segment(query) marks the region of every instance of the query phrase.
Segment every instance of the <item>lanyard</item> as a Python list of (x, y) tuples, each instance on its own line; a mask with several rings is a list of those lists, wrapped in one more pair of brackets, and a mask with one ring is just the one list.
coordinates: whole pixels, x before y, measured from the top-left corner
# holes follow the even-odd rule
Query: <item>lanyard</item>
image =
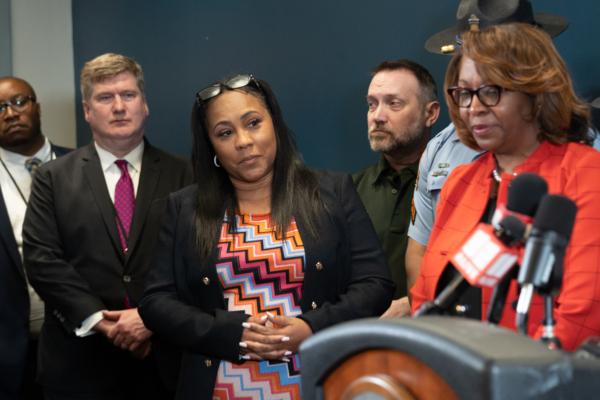
[[(25, 204), (27, 207), (28, 203), (28, 202), (26, 198), (16, 180), (8, 168), (6, 164), (2, 158), (0, 158), (0, 162), (8, 174), (10, 179), (14, 185)], [(52, 151), (50, 160), (54, 160), (57, 156)]]

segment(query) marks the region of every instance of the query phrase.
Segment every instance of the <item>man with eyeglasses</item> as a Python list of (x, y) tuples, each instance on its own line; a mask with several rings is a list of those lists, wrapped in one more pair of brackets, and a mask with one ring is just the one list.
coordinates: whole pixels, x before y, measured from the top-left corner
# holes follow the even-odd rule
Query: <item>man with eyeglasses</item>
[(36, 354), (38, 337), (43, 319), (44, 307), (43, 302), (27, 282), (22, 262), (22, 227), (30, 192), (32, 176), (38, 166), (66, 153), (69, 149), (54, 145), (42, 134), (40, 119), (40, 105), (36, 100), (36, 95), (30, 84), (23, 79), (9, 76), (0, 78), (0, 399), (14, 399), (23, 397), (27, 399), (37, 398), (41, 399), (41, 390), (34, 384), (35, 378)]
[[(39, 169), (34, 180), (30, 204), (23, 228), (25, 267), (31, 283), (46, 303), (46, 314), (40, 337), (39, 366), (38, 378), (48, 399), (158, 399), (171, 397), (160, 379), (161, 372), (177, 375), (179, 359), (174, 355), (169, 358), (161, 357), (165, 349), (144, 325), (137, 311), (137, 303), (141, 299), (158, 235), (160, 219), (165, 210), (167, 196), (192, 181), (189, 163), (157, 149), (145, 140), (145, 122), (149, 114), (144, 89), (144, 78), (140, 65), (129, 57), (108, 53), (87, 62), (80, 73), (84, 115), (92, 131), (93, 142), (48, 165)], [(177, 376), (169, 376), (172, 387)]]
[(431, 74), (422, 66), (410, 60), (384, 61), (373, 72), (367, 95), (367, 106), (368, 138), (372, 150), (382, 154), (379, 162), (357, 173), (353, 177), (358, 192), (372, 221), (384, 251), (396, 289), (392, 304), (382, 317), (399, 317), (410, 314), (410, 307), (408, 302), (405, 263), (405, 254), (407, 239), (407, 231), (411, 214), (410, 206), (417, 172), (418, 160), (430, 137), (432, 127), (439, 115), (439, 104), (437, 96), (437, 87)]
[[(409, 238), (406, 253), (407, 280), (410, 287), (416, 280), (434, 222), (438, 198), (442, 187), (452, 170), (459, 165), (475, 160), (482, 153), (464, 145), (458, 138), (454, 125), (452, 123), (431, 139), (423, 153), (419, 166), (419, 171), (413, 199), (414, 216), (408, 231)], [(426, 41), (425, 48), (430, 52), (440, 54), (453, 54), (460, 46), (460, 34), (469, 27), (469, 20), (472, 15), (476, 15), (480, 24), (486, 26), (515, 22), (531, 23), (543, 29), (554, 38), (567, 28), (568, 24), (564, 18), (556, 15), (534, 13), (531, 3), (527, 0), (513, 1), (507, 9), (505, 0), (482, 0), (478, 1), (462, 0), (458, 7), (456, 25), (435, 34)], [(465, 106), (471, 102), (473, 95), (477, 95), (480, 101), (491, 106), (499, 101), (501, 89), (496, 86), (484, 86), (476, 90), (449, 90), (448, 95)]]

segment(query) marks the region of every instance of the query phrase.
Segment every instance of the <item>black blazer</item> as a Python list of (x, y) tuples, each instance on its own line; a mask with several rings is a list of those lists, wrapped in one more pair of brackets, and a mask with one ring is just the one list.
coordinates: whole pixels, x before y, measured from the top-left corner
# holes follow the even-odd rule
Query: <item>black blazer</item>
[[(196, 204), (197, 186), (192, 186), (170, 195), (167, 214), (160, 233), (153, 271), (139, 309), (141, 315), (148, 327), (173, 341), (184, 350), (177, 398), (211, 398), (220, 359), (238, 361), (242, 324), (249, 316), (242, 313), (226, 311), (223, 294), (214, 263), (199, 259), (194, 247), (195, 233), (194, 217)], [(356, 192), (349, 176), (328, 173), (319, 174), (321, 196), (328, 210), (328, 216), (320, 224), (318, 238), (313, 238), (305, 231), (306, 221), (296, 220), (304, 243), (306, 260), (301, 306), (303, 313), (301, 317), (317, 332), (331, 325), (353, 319), (381, 315), (390, 304), (394, 289), (380, 244), (367, 214)]]
[[(19, 393), (22, 383), (26, 361), (27, 347), (29, 336), (29, 296), (23, 267), (9, 217), (9, 208), (4, 199), (0, 187), (0, 399), (19, 398)], [(58, 158), (72, 149), (51, 145), (52, 151)]]
[(81, 339), (73, 332), (87, 317), (102, 309), (124, 309), (126, 295), (134, 308), (142, 295), (153, 249), (156, 243), (160, 219), (163, 214), (168, 194), (186, 185), (192, 179), (189, 164), (145, 143), (134, 214), (129, 241), (129, 252), (125, 258), (122, 254), (115, 219), (115, 211), (107, 189), (99, 158), (93, 143), (38, 169), (34, 182), (23, 229), (25, 267), (31, 283), (44, 301), (46, 314), (40, 337), (38, 380), (52, 390), (66, 390), (71, 392), (108, 393), (118, 391), (125, 377), (131, 377), (138, 367), (129, 353), (116, 348), (98, 333)]

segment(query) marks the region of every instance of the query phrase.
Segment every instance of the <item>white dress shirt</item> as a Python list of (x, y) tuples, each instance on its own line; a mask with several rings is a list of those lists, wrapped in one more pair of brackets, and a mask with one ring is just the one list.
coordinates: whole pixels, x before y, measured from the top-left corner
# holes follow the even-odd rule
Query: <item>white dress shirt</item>
[(122, 158), (118, 158), (95, 143), (95, 147), (98, 154), (108, 190), (111, 199), (114, 204), (114, 194), (117, 183), (121, 176), (121, 171), (114, 161), (121, 159), (128, 161), (128, 171), (133, 183), (134, 189), (134, 196), (137, 192), (142, 163), (142, 159), (144, 147), (144, 143), (143, 141), (129, 153)]

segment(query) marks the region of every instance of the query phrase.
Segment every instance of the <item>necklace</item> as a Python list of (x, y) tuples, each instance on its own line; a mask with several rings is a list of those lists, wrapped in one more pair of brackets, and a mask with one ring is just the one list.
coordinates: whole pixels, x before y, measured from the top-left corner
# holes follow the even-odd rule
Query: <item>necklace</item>
[[(493, 179), (498, 183), (500, 183), (502, 180), (501, 174), (500, 173), (496, 167), (492, 172)], [(517, 173), (513, 172), (512, 174), (513, 176), (517, 176)]]
[(494, 179), (497, 183), (500, 183), (502, 179), (500, 174), (496, 168), (492, 170), (492, 175)]

